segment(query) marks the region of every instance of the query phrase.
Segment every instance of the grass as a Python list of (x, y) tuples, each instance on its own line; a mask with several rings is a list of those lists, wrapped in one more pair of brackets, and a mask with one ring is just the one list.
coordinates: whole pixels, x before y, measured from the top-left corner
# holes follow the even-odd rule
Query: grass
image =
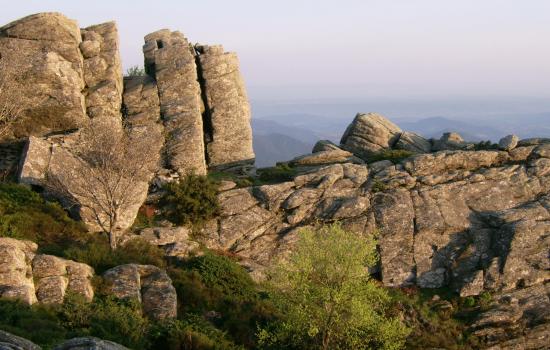
[(294, 168), (286, 164), (279, 164), (274, 167), (263, 168), (257, 169), (258, 178), (259, 182), (263, 184), (276, 183), (290, 181), (297, 175), (297, 170)]
[[(490, 294), (485, 293), (477, 297), (461, 298), (448, 288), (430, 289), (406, 288), (402, 289), (390, 289), (390, 294), (394, 302), (394, 309), (404, 313), (407, 326), (413, 330), (407, 341), (406, 349), (442, 348), (452, 350), (465, 349), (478, 349), (480, 344), (478, 339), (469, 334), (467, 324), (475, 318), (490, 302)], [(442, 305), (452, 305), (452, 309), (442, 308)], [(437, 301), (433, 299), (436, 294), (441, 299)]]

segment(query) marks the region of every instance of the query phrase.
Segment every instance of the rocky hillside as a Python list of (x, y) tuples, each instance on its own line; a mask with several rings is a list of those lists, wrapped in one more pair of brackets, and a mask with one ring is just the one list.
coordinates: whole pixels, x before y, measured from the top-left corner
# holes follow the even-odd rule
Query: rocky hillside
[[(464, 298), (490, 294), (493, 302), (467, 324), (468, 332), (478, 336), (486, 346), (495, 349), (546, 349), (550, 340), (550, 139), (518, 139), (514, 134), (503, 138), (498, 145), (466, 143), (457, 133), (448, 133), (438, 140), (429, 140), (400, 128), (378, 113), (358, 114), (343, 135), (339, 145), (320, 140), (310, 153), (280, 164), (276, 168), (254, 171), (250, 111), (235, 53), (226, 53), (221, 46), (191, 45), (182, 33), (162, 30), (146, 35), (143, 48), (146, 76), (122, 78), (116, 25), (112, 22), (82, 29), (61, 14), (48, 13), (29, 16), (0, 28), (0, 59), (25, 63), (20, 80), (22, 111), (20, 120), (4, 139), (2, 169), (16, 170), (18, 182), (48, 189), (47, 194), (61, 200), (71, 197), (71, 209), (92, 233), (102, 230), (105, 218), (102, 206), (82, 194), (79, 181), (64, 183), (64, 193), (48, 187), (47, 179), (74, 171), (83, 155), (73, 150), (86, 141), (86, 125), (108, 125), (114, 139), (122, 129), (129, 132), (136, 148), (148, 137), (157, 140), (150, 148), (154, 164), (139, 181), (122, 171), (119, 182), (130, 199), (115, 209), (121, 244), (139, 238), (161, 248), (168, 258), (182, 261), (203, 246), (235, 257), (257, 281), (263, 280), (265, 270), (292, 251), (301, 229), (339, 221), (347, 231), (377, 238), (380, 258), (374, 273), (386, 287), (449, 290)], [(38, 252), (35, 242), (0, 237), (0, 296), (47, 304), (64, 302), (66, 294), (79, 294), (90, 301), (94, 297), (93, 270), (89, 265)], [(186, 177), (193, 170), (198, 175), (222, 171), (237, 174), (237, 181), (222, 181), (218, 189), (219, 215), (198, 227), (176, 227), (166, 223), (129, 231), (140, 209), (155, 208), (164, 184)], [(136, 298), (150, 319), (168, 319), (176, 317), (178, 295), (167, 272), (152, 265), (122, 264), (102, 273), (108, 293), (120, 298)], [(13, 348), (20, 340), (1, 333), (0, 340)], [(101, 186), (103, 181), (92, 177), (87, 186)], [(74, 348), (86, 340), (78, 340), (62, 349)], [(266, 180), (262, 174), (279, 174)]]

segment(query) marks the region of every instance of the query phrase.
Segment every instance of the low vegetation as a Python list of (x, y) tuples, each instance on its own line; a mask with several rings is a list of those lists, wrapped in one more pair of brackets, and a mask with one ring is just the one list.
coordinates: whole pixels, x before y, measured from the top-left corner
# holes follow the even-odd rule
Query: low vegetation
[(278, 164), (277, 166), (265, 168), (257, 169), (258, 177), (259, 181), (263, 183), (274, 183), (287, 181), (291, 181), (297, 174), (297, 170), (290, 166), (286, 164)]
[[(359, 238), (335, 225), (301, 232), (297, 248), (291, 257), (274, 267), (266, 284), (257, 284), (233, 256), (212, 251), (176, 264), (165, 260), (160, 249), (137, 239), (111, 251), (106, 234), (89, 234), (79, 222), (72, 220), (57, 203), (47, 201), (27, 187), (3, 182), (0, 186), (0, 236), (31, 240), (38, 243), (40, 252), (50, 253), (92, 265), (99, 275), (108, 268), (125, 263), (152, 264), (166, 269), (177, 291), (178, 299), (178, 315), (176, 320), (155, 322), (143, 316), (139, 303), (131, 300), (117, 300), (103, 292), (101, 277), (94, 278), (96, 294), (91, 304), (74, 295), (68, 295), (63, 305), (28, 305), (9, 299), (0, 299), (0, 328), (33, 341), (48, 350), (65, 339), (80, 336), (95, 336), (120, 343), (132, 349), (355, 349), (423, 349), (427, 348), (470, 349), (480, 348), (476, 339), (467, 333), (466, 324), (490, 302), (490, 295), (460, 299), (453, 292), (443, 290), (427, 291), (412, 289), (386, 289), (368, 275), (366, 268), (377, 260), (374, 239)], [(191, 189), (209, 179), (196, 177), (187, 184)], [(436, 292), (441, 299), (432, 298)]]
[(317, 230), (308, 229), (301, 232), (300, 240), (288, 260), (282, 262), (271, 272), (269, 283), (270, 296), (281, 316), (279, 320), (262, 329), (259, 334), (260, 344), (264, 349), (279, 349), (283, 348), (302, 349), (401, 349), (409, 332), (397, 317), (390, 314), (391, 299), (387, 291), (371, 278), (367, 269), (374, 266), (377, 260), (376, 241), (372, 238), (363, 238), (343, 230), (337, 223)]
[(492, 142), (493, 141), (488, 140), (486, 141), (481, 141), (475, 144), (474, 146), (474, 150), (478, 151), (483, 150), (497, 150), (499, 149), (499, 145)]
[(389, 160), (394, 163), (398, 163), (405, 159), (414, 155), (414, 153), (406, 150), (384, 150), (376, 154), (371, 156), (367, 159), (367, 163), (371, 163), (384, 160)]
[(219, 212), (219, 205), (217, 197), (217, 186), (216, 182), (206, 176), (191, 174), (177, 182), (168, 183), (164, 188), (166, 192), (160, 202), (163, 213), (169, 220), (178, 225), (190, 225), (195, 227), (199, 227), (210, 219), (216, 216)]

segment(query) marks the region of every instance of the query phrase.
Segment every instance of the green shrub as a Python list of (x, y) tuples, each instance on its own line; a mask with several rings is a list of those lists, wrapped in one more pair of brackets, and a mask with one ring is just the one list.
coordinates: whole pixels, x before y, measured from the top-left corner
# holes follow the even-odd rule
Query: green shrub
[(198, 315), (190, 314), (183, 320), (169, 320), (159, 324), (151, 330), (152, 336), (152, 349), (181, 350), (210, 350), (219, 349), (221, 350), (242, 349), (242, 347), (236, 346), (232, 341), (228, 340), (225, 333), (216, 328), (202, 317)]
[(274, 310), (270, 302), (261, 296), (256, 285), (245, 270), (228, 257), (219, 256), (212, 252), (208, 252), (205, 256), (193, 258), (188, 262), (177, 268), (171, 267), (168, 271), (178, 295), (178, 313), (182, 319), (186, 319), (193, 314), (203, 315), (205, 312), (216, 311), (220, 317), (215, 317), (212, 321), (217, 328), (222, 330), (237, 344), (241, 344), (249, 348), (256, 348), (256, 332), (258, 325), (264, 325), (274, 317)]
[(166, 193), (161, 200), (160, 203), (166, 217), (177, 225), (192, 225), (198, 228), (208, 220), (216, 216), (219, 212), (219, 204), (217, 198), (217, 187), (216, 183), (207, 177), (201, 175), (189, 174), (178, 182), (169, 183), (165, 187)]
[(145, 349), (149, 348), (148, 334), (151, 324), (142, 314), (140, 302), (130, 300), (118, 300), (112, 297), (97, 296), (92, 303), (86, 302), (82, 297), (74, 295), (67, 295), (63, 305), (37, 305), (29, 306), (17, 301), (5, 299), (0, 299), (0, 328), (30, 340), (46, 348), (50, 348), (66, 339), (84, 336), (93, 336), (117, 342), (133, 349)]
[(51, 347), (67, 338), (67, 332), (58, 322), (57, 316), (54, 309), (41, 305), (36, 305), (30, 306), (22, 302), (8, 299), (0, 299), (0, 329), (14, 334), (30, 340), (45, 347)]
[(280, 261), (269, 274), (268, 285), (270, 296), (279, 311), (282, 319), (261, 329), (258, 334), (261, 347), (268, 349), (293, 348), (302, 349), (401, 349), (409, 332), (399, 319), (400, 315), (391, 316), (387, 314), (392, 301), (386, 290), (370, 278), (368, 269), (377, 263), (376, 243), (373, 238), (365, 238), (343, 230), (340, 225), (334, 224), (316, 229), (305, 229), (300, 232), (300, 238), (289, 258)]
[(371, 190), (373, 193), (382, 192), (386, 190), (388, 186), (381, 181), (377, 179), (375, 179), (372, 185)]
[[(471, 350), (480, 348), (478, 339), (469, 334), (466, 323), (463, 318), (473, 319), (470, 311), (466, 313), (456, 292), (448, 288), (422, 290), (416, 289), (389, 289), (393, 301), (392, 312), (398, 312), (405, 315), (404, 322), (412, 331), (406, 341), (406, 349), (419, 349), (442, 348), (452, 350)], [(450, 304), (453, 308), (441, 310), (441, 304)], [(434, 295), (440, 296), (440, 300), (433, 300)]]
[(277, 166), (265, 168), (257, 169), (257, 172), (259, 176), (259, 180), (264, 183), (275, 183), (287, 181), (291, 181), (297, 174), (297, 170), (293, 168), (286, 164), (278, 164)]
[(414, 155), (414, 153), (406, 150), (384, 150), (371, 156), (367, 159), (367, 163), (371, 163), (384, 160), (389, 160), (394, 163), (398, 163), (405, 159)]
[(478, 151), (481, 150), (495, 150), (499, 149), (499, 145), (491, 142), (492, 141), (489, 140), (485, 141), (481, 141), (475, 144), (474, 146), (474, 150)]
[(249, 300), (254, 298), (256, 294), (255, 288), (255, 284), (246, 270), (227, 257), (215, 254), (211, 252), (208, 252), (203, 255), (192, 259), (187, 263), (187, 268), (198, 272), (203, 282), (208, 288), (212, 288), (220, 291), (221, 293), (245, 300)]
[(40, 252), (61, 255), (63, 250), (73, 242), (84, 241), (90, 237), (82, 223), (71, 219), (59, 204), (45, 201), (41, 196), (25, 186), (7, 183), (0, 183), (0, 237), (8, 237), (31, 240), (38, 243)]
[(166, 263), (164, 256), (164, 251), (160, 248), (149, 243), (141, 239), (134, 239), (123, 245), (114, 251), (111, 250), (107, 236), (103, 234), (97, 234), (95, 238), (82, 243), (83, 244), (74, 245), (63, 252), (63, 256), (69, 259), (85, 263), (93, 267), (97, 273), (101, 273), (113, 267), (124, 264), (133, 263), (150, 265), (154, 265), (160, 267), (165, 267)]

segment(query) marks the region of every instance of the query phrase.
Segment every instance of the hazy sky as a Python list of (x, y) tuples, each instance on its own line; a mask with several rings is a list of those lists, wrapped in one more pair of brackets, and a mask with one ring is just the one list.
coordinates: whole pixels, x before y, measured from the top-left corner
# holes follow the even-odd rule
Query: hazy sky
[(292, 99), (313, 98), (356, 98), (384, 96), (402, 97), (481, 96), (550, 97), (550, 0), (341, 0), (337, 1), (313, 0), (194, 0), (190, 1), (162, 0), (100, 0), (88, 1), (66, 0), (1, 0), (0, 23), (6, 23), (28, 14), (45, 11), (59, 11), (78, 21), (81, 27), (116, 19), (120, 33), (123, 63), (125, 67), (142, 63), (141, 45), (145, 34), (163, 28), (183, 31), (192, 42), (221, 43), (229, 50), (238, 52), (250, 95), (254, 98)]

